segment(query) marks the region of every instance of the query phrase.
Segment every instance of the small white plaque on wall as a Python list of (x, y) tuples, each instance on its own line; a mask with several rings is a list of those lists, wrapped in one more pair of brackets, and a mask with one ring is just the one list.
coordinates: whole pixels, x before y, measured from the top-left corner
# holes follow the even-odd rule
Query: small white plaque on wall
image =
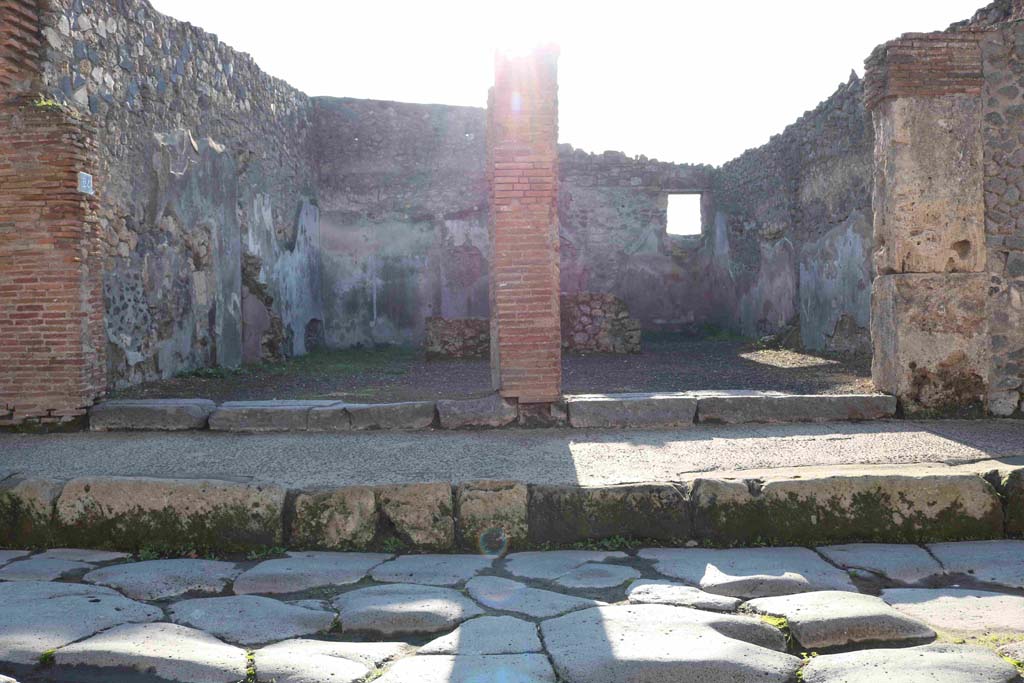
[(79, 171), (78, 176), (78, 191), (90, 195), (94, 195), (93, 175)]

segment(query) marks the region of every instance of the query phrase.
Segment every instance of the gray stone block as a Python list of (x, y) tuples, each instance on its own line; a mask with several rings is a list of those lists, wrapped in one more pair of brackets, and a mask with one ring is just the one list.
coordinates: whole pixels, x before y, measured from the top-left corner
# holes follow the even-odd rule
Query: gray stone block
[(803, 682), (808, 683), (876, 683), (881, 680), (890, 683), (1009, 683), (1020, 680), (1014, 667), (994, 653), (979, 648), (945, 644), (933, 644), (914, 648), (874, 649), (812, 658), (803, 672)]
[(437, 408), (441, 428), (449, 429), (495, 427), (503, 427), (513, 422), (517, 417), (517, 410), (516, 406), (506, 401), (496, 393), (486, 397), (477, 399), (451, 400), (438, 401)]
[(240, 401), (224, 403), (214, 411), (209, 420), (209, 429), (217, 431), (266, 432), (283, 431), (306, 431), (309, 427), (309, 414), (313, 409), (343, 406), (336, 401)]
[(429, 428), (433, 423), (435, 415), (435, 402), (404, 402), (400, 403), (356, 405), (352, 403), (345, 408), (351, 419), (351, 428), (355, 430), (377, 429), (412, 430)]
[(698, 402), (692, 395), (681, 393), (631, 393), (627, 394), (603, 394), (571, 396), (567, 399), (570, 425), (577, 428), (682, 427), (689, 426), (694, 423)]
[(856, 421), (889, 418), (895, 415), (897, 404), (895, 397), (878, 394), (844, 395), (789, 395), (766, 392), (744, 392), (701, 395), (698, 400), (697, 421), (703, 423), (722, 423), (726, 424), (845, 421)]
[(148, 430), (171, 431), (199, 429), (205, 429), (210, 416), (216, 408), (216, 404), (212, 401), (204, 399), (153, 399), (149, 400), (123, 400), (107, 401), (93, 406), (89, 412), (89, 428), (94, 431), (135, 430)]

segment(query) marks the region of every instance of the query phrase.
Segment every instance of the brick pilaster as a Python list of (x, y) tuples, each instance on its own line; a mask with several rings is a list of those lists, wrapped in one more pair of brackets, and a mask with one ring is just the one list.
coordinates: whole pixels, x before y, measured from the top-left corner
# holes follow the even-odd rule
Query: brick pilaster
[(0, 0), (0, 103), (10, 99), (20, 93), (32, 90), (39, 84), (39, 60), (42, 47), (41, 42), (37, 0)]
[(497, 55), (495, 66), (495, 83), (490, 93), (488, 111), (488, 179), (490, 184), (491, 290), (492, 338), (492, 375), (494, 386), (505, 397), (518, 399), (520, 403), (545, 403), (557, 400), (561, 393), (561, 351), (559, 301), (559, 244), (557, 218), (558, 155), (557, 146), (557, 47), (544, 47), (524, 56)]

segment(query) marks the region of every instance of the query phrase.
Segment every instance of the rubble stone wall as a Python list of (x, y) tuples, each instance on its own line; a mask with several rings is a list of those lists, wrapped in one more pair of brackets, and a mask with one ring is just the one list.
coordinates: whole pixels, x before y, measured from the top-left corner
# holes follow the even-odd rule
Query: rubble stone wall
[(567, 352), (586, 353), (609, 353), (624, 354), (639, 353), (641, 349), (641, 323), (632, 317), (624, 302), (614, 295), (589, 293), (561, 296), (561, 330), (563, 347)]
[[(243, 360), (243, 339), (262, 338), (268, 321), (275, 321), (281, 338), (270, 345), (289, 355), (303, 352), (307, 325), (323, 318), (319, 277), (319, 227), (313, 171), (309, 150), (312, 104), (305, 95), (260, 71), (252, 58), (231, 49), (203, 30), (157, 13), (145, 0), (44, 0), (41, 20), (43, 93), (89, 117), (97, 127), (99, 220), (104, 252), (104, 292), (110, 385), (120, 386), (209, 365), (236, 366)], [(254, 256), (260, 262), (243, 302), (242, 254)]]
[(867, 353), (870, 312), (872, 204), (871, 200), (873, 136), (870, 117), (864, 106), (864, 85), (854, 74), (833, 95), (760, 148), (749, 151), (717, 170), (713, 177), (714, 219), (709, 244), (719, 273), (709, 287), (726, 284), (732, 300), (725, 302), (724, 309), (733, 312), (729, 319), (717, 321), (751, 337), (771, 334), (798, 318), (802, 344), (809, 349)]

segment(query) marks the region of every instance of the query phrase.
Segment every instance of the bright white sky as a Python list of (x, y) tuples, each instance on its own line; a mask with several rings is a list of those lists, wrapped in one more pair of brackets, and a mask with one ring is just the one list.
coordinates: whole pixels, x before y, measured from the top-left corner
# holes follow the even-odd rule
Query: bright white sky
[(682, 0), (519, 0), (501, 3), (484, 0), (198, 0), (150, 0), (159, 11), (202, 27), (233, 47), (253, 55), (262, 68), (310, 94), (482, 106), (493, 75), (493, 50), (551, 39), (560, 45), (560, 140), (590, 151), (619, 150), (669, 161), (720, 164), (758, 146), (831, 94), (853, 69), (863, 74), (863, 62), (874, 46), (908, 31), (944, 30), (950, 23), (968, 18), (988, 0), (731, 0), (727, 2)]

